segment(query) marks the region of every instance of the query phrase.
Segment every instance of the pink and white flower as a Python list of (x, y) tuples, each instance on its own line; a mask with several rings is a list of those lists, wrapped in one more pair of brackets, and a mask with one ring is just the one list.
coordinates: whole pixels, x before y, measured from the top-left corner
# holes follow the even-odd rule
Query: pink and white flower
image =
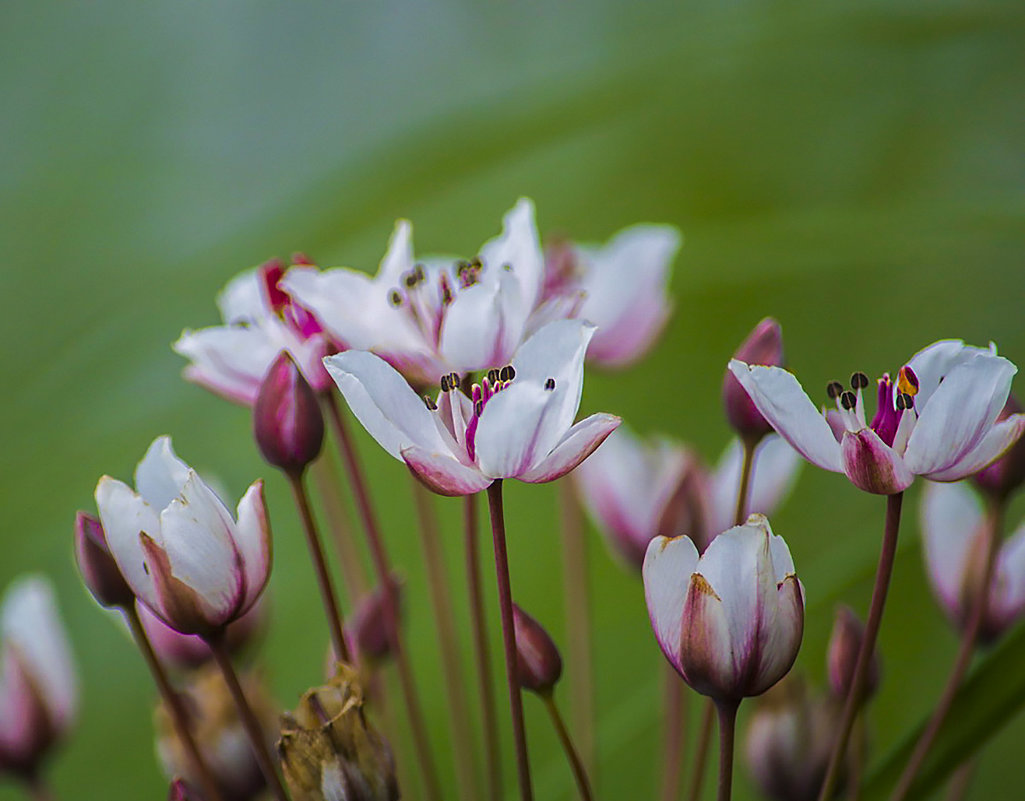
[(395, 369), (375, 354), (350, 350), (325, 359), (325, 364), (353, 412), (373, 438), (394, 457), (405, 461), (414, 474), (432, 490), (444, 495), (468, 495), (486, 488), (496, 479), (515, 478), (532, 483), (551, 481), (574, 469), (620, 424), (620, 418), (609, 414), (595, 414), (573, 425), (582, 394), (584, 356), (595, 327), (578, 321), (564, 320), (548, 324), (524, 343), (505, 367), (491, 369), (468, 397), (459, 388), (459, 376), (444, 376), (439, 398), (420, 398)]
[(656, 638), (666, 658), (693, 689), (718, 701), (731, 702), (766, 691), (789, 671), (797, 655), (803, 634), (804, 594), (784, 539), (773, 534), (766, 517), (753, 513), (746, 523), (717, 535), (701, 556), (690, 537), (657, 537), (649, 544), (643, 567), (646, 603)]
[(238, 504), (236, 521), (215, 492), (194, 471), (174, 454), (169, 437), (155, 439), (134, 473), (137, 491), (120, 481), (104, 475), (96, 487), (96, 503), (107, 538), (107, 544), (124, 577), (140, 601), (169, 626), (182, 633), (208, 635), (243, 616), (256, 602), (268, 580), (271, 558), (270, 530), (263, 498), (263, 481), (253, 482)]
[(990, 349), (971, 347), (958, 340), (943, 340), (923, 349), (899, 370), (896, 382), (887, 374), (877, 381), (878, 399), (876, 414), (869, 424), (866, 420), (862, 391), (870, 385), (866, 374), (857, 372), (852, 377), (850, 390), (833, 381), (826, 390), (838, 407), (829, 413), (836, 427), (817, 409), (791, 373), (779, 367), (752, 366), (735, 359), (728, 365), (764, 417), (806, 459), (827, 470), (845, 473), (857, 487), (876, 494), (895, 494), (908, 488), (917, 474), (935, 481), (955, 481), (981, 470), (1007, 450), (1025, 431), (1025, 415), (1012, 415), (997, 423), (1017, 367)]
[(43, 576), (26, 576), (15, 581), (6, 591), (0, 610), (0, 772), (9, 772), (28, 777), (32, 775), (50, 747), (67, 732), (74, 720), (77, 704), (77, 680), (65, 631), (58, 615), (52, 584)]
[(318, 391), (328, 388), (330, 383), (320, 361), (333, 348), (316, 319), (278, 286), (285, 270), (281, 262), (271, 261), (258, 268), (240, 274), (227, 285), (216, 300), (225, 324), (196, 330), (185, 329), (171, 348), (192, 362), (183, 370), (185, 378), (231, 401), (250, 406), (255, 403), (263, 377), (278, 354), (287, 350), (299, 366), (308, 382)]
[(621, 230), (602, 246), (559, 243), (547, 248), (542, 304), (535, 314), (534, 323), (573, 316), (591, 322), (598, 327), (587, 356), (589, 362), (608, 367), (626, 366), (638, 360), (651, 348), (667, 321), (672, 306), (667, 293), (671, 265), (682, 244), (681, 234), (675, 227), (667, 225), (639, 224)]
[(434, 386), (442, 374), (486, 369), (496, 364), (507, 364), (527, 333), (528, 318), (538, 302), (542, 279), (543, 263), (532, 202), (523, 198), (504, 216), (502, 233), (484, 244), (473, 260), (438, 259), (416, 260), (413, 253), (411, 224), (404, 220), (398, 222), (376, 277), (371, 278), (361, 271), (341, 268), (324, 271), (304, 267), (290, 269), (280, 286), (318, 317), (332, 337), (349, 349), (375, 352), (403, 373), (415, 387)]

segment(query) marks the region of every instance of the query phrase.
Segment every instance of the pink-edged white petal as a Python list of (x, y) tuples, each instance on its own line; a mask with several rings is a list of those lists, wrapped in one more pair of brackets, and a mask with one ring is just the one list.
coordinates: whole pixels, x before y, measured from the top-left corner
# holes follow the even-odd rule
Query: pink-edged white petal
[(976, 446), (945, 470), (927, 474), (926, 477), (934, 481), (956, 481), (979, 472), (1004, 454), (1025, 432), (1025, 415), (1015, 414), (994, 425), (989, 429)]
[(433, 452), (417, 446), (411, 446), (401, 451), (401, 456), (415, 476), (434, 492), (447, 496), (459, 496), (473, 494), (486, 488), (492, 483), (493, 479), (485, 475), (474, 466), (468, 466), (459, 462), (449, 453)]
[(919, 418), (908, 442), (905, 457), (909, 467), (916, 474), (938, 473), (954, 465), (977, 445), (995, 421), (1007, 398), (1016, 367), (1006, 359), (986, 353), (976, 353), (973, 358), (958, 364), (946, 374), (926, 404), (918, 408)]
[(185, 330), (172, 346), (174, 351), (192, 362), (185, 370), (185, 377), (224, 397), (251, 405), (258, 391), (262, 377), (282, 346), (280, 342), (268, 336), (261, 323), (255, 322), (250, 325), (215, 326), (196, 330)]
[[(771, 433), (763, 439), (756, 448), (752, 469), (751, 485), (746, 506), (747, 510), (771, 516), (792, 488), (802, 463), (799, 454), (780, 436)], [(740, 477), (743, 463), (743, 447), (738, 438), (734, 438), (726, 448), (711, 478), (710, 486), (712, 497), (710, 529), (716, 533), (731, 527), (735, 522), (735, 514)]]
[(960, 619), (966, 567), (969, 561), (969, 551), (978, 540), (984, 520), (983, 511), (978, 497), (963, 483), (945, 484), (927, 484), (923, 493), (921, 522), (922, 544), (929, 579), (933, 590), (947, 614), (955, 621)]
[(658, 536), (649, 543), (644, 560), (642, 571), (646, 602), (651, 622), (656, 638), (666, 657), (678, 670), (682, 670), (680, 659), (684, 604), (692, 576), (697, 567), (699, 556), (693, 542), (686, 536), (671, 538)]
[(913, 483), (914, 474), (909, 468), (905, 460), (890, 447), (870, 428), (864, 428), (858, 432), (845, 432), (841, 445), (845, 473), (854, 485), (869, 493), (889, 495), (901, 492)]
[(744, 691), (749, 695), (759, 695), (774, 685), (790, 670), (798, 654), (804, 631), (804, 589), (795, 575), (789, 574), (779, 583), (767, 605), (759, 634), (760, 638), (758, 668), (751, 683)]
[(542, 483), (558, 479), (576, 468), (589, 457), (622, 422), (618, 416), (605, 413), (597, 413), (588, 417), (571, 427), (554, 449), (548, 455), (525, 472), (515, 476), (522, 481), (530, 483)]
[(804, 458), (825, 469), (835, 472), (843, 472), (840, 447), (829, 425), (791, 373), (779, 367), (752, 365), (733, 359), (728, 367), (747, 392), (760, 412), (779, 434), (785, 438)]
[(160, 526), (158, 512), (139, 495), (124, 483), (104, 475), (99, 481), (95, 493), (96, 506), (106, 536), (107, 544), (124, 578), (138, 598), (155, 611), (160, 608), (152, 578), (146, 567), (146, 558), (139, 539), (140, 532), (155, 538), (159, 536)]
[(235, 527), (234, 541), (242, 562), (242, 569), (245, 580), (245, 598), (239, 612), (243, 614), (252, 607), (261, 594), (269, 578), (272, 556), (272, 544), (270, 526), (265, 504), (263, 490), (263, 482), (259, 479), (249, 487), (237, 505), (237, 523)]
[(190, 469), (175, 453), (169, 436), (164, 435), (155, 439), (136, 468), (134, 478), (138, 493), (153, 507), (158, 510), (164, 508), (175, 498), (179, 496), (190, 476)]
[(484, 244), (479, 253), (485, 269), (484, 280), (489, 281), (501, 271), (512, 273), (518, 283), (521, 323), (521, 331), (531, 310), (537, 305), (543, 278), (544, 260), (536, 225), (534, 205), (528, 198), (521, 198), (513, 208), (504, 215), (502, 233)]

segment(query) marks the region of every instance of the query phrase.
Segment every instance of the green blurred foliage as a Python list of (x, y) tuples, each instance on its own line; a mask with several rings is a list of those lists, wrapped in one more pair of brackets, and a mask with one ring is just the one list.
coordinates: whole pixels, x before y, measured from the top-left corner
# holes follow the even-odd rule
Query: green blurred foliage
[[(675, 223), (687, 237), (673, 280), (677, 313), (655, 354), (626, 374), (589, 375), (582, 409), (618, 411), (639, 431), (667, 431), (714, 458), (727, 440), (718, 400), (723, 364), (754, 323), (768, 313), (783, 321), (790, 364), (811, 391), (856, 369), (879, 374), (939, 336), (997, 342), (1011, 360), (1024, 361), (1023, 284), (1025, 13), (1019, 4), (881, 3), (314, 3), (227, 2), (41, 4), (9, 0), (0, 29), (0, 194), (6, 311), (0, 318), (5, 380), (0, 504), (5, 511), (0, 587), (27, 569), (53, 575), (81, 668), (82, 706), (79, 728), (52, 768), (59, 797), (79, 801), (159, 799), (166, 790), (152, 756), (150, 720), (153, 691), (128, 641), (80, 587), (70, 556), (71, 521), (104, 471), (126, 479), (153, 436), (172, 432), (179, 454), (238, 494), (257, 475), (266, 474), (276, 537), (272, 627), (263, 653), (274, 691), (285, 706), (319, 678), (326, 634), (284, 483), (262, 466), (251, 442), (247, 413), (180, 381), (181, 360), (167, 347), (183, 327), (215, 323), (214, 294), (235, 272), (269, 257), (304, 249), (320, 262), (374, 269), (396, 216), (414, 220), (419, 251), (470, 252), (498, 229), (500, 214), (522, 194), (536, 199), (541, 230), (598, 240), (640, 219)], [(650, 798), (659, 741), (661, 655), (653, 643), (638, 582), (615, 565), (593, 538), (602, 798)], [(807, 467), (794, 496), (773, 523), (790, 544), (809, 599), (807, 634), (798, 667), (820, 682), (833, 605), (838, 599), (866, 608), (884, 506), (841, 479)], [(931, 708), (956, 644), (928, 594), (916, 542), (917, 493), (910, 495), (891, 601), (881, 637), (886, 679), (870, 715), (873, 753), (884, 754)], [(453, 782), (435, 642), (425, 592), (404, 470), (360, 436), (394, 557), (407, 579), (410, 643), (446, 784)], [(564, 643), (555, 496), (552, 487), (511, 486), (509, 493), (510, 548), (516, 597)], [(570, 778), (538, 704), (526, 701), (539, 799), (571, 798)], [(980, 762), (974, 798), (1010, 799), (1024, 727), (1018, 719), (995, 740)], [(468, 648), (457, 505), (439, 501), (447, 531), (445, 546)], [(737, 799), (756, 797), (741, 770)], [(16, 787), (1, 785), (1, 801), (19, 797)]]

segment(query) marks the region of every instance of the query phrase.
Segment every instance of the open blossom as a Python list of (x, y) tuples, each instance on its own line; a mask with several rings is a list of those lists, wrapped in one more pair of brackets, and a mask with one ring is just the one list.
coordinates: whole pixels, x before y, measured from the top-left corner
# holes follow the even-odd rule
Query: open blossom
[[(631, 564), (640, 569), (649, 543), (656, 535), (671, 536), (687, 534), (702, 550), (715, 535), (733, 524), (743, 455), (739, 440), (733, 440), (722, 456), (716, 469), (709, 474), (696, 455), (683, 446), (664, 438), (643, 441), (626, 428), (620, 427), (574, 473), (574, 482), (592, 518), (613, 547)], [(748, 508), (770, 516), (792, 485), (800, 460), (795, 451), (779, 436), (770, 436), (760, 443), (755, 453), (752, 485), (749, 493)]]
[(468, 397), (459, 388), (459, 376), (443, 376), (439, 399), (421, 399), (398, 372), (374, 354), (353, 350), (327, 358), (324, 362), (357, 419), (392, 456), (405, 462), (418, 478), (430, 488), (443, 495), (466, 495), (482, 490), (498, 479), (515, 478), (532, 483), (551, 481), (569, 472), (588, 456), (621, 422), (617, 416), (599, 413), (573, 424), (582, 394), (584, 353), (595, 328), (579, 321), (565, 320), (548, 324), (526, 341), (506, 366), (491, 369)]
[(229, 400), (251, 406), (256, 400), (263, 378), (271, 364), (282, 350), (289, 352), (310, 384), (319, 391), (330, 387), (330, 380), (324, 372), (321, 360), (332, 348), (316, 319), (278, 286), (285, 270), (281, 262), (271, 261), (255, 269), (240, 274), (227, 285), (216, 300), (225, 324), (196, 330), (186, 329), (172, 347), (191, 362), (184, 370), (184, 377)]
[(109, 547), (125, 579), (139, 600), (167, 624), (181, 633), (206, 635), (241, 617), (253, 606), (268, 580), (271, 552), (270, 531), (263, 499), (262, 481), (253, 482), (238, 504), (237, 521), (210, 487), (173, 452), (169, 437), (155, 439), (135, 471), (136, 491), (120, 481), (104, 475), (96, 487), (96, 502)]
[(37, 770), (39, 763), (51, 746), (64, 735), (73, 722), (77, 704), (77, 683), (66, 635), (57, 613), (52, 586), (48, 580), (40, 576), (26, 576), (15, 581), (7, 590), (0, 608), (0, 773), (9, 772), (29, 777)]
[(411, 224), (399, 220), (377, 275), (372, 278), (354, 269), (333, 269), (322, 272), (312, 268), (291, 268), (280, 285), (318, 317), (332, 337), (350, 349), (372, 351), (389, 362), (415, 386), (435, 386), (440, 376), (448, 373), (480, 370), (507, 363), (527, 333), (527, 322), (539, 298), (543, 267), (532, 202), (523, 198), (504, 216), (502, 233), (482, 245), (478, 256), (468, 261), (449, 259), (414, 260)]
[(871, 422), (866, 422), (863, 392), (869, 385), (868, 377), (859, 371), (852, 376), (850, 390), (834, 380), (826, 389), (836, 406), (829, 419), (817, 409), (792, 374), (779, 367), (752, 366), (735, 359), (728, 365), (764, 417), (804, 458), (829, 471), (844, 472), (857, 487), (872, 493), (893, 494), (906, 490), (917, 474), (936, 481), (955, 481), (981, 470), (1008, 449), (1025, 431), (1025, 415), (1017, 414), (995, 422), (1007, 398), (1016, 367), (990, 349), (971, 347), (958, 340), (943, 340), (923, 349), (899, 370), (896, 381), (886, 374), (877, 381), (877, 410)]
[(542, 304), (535, 314), (534, 321), (573, 317), (591, 322), (598, 327), (587, 356), (589, 362), (609, 367), (625, 366), (641, 358), (654, 343), (667, 321), (671, 308), (667, 293), (671, 265), (682, 244), (681, 232), (669, 225), (638, 224), (621, 230), (603, 246), (583, 245), (561, 242), (548, 247), (546, 254)]
[(735, 701), (764, 692), (788, 672), (797, 655), (802, 638), (804, 619), (804, 594), (784, 539), (773, 534), (766, 517), (753, 513), (746, 523), (717, 535), (701, 556), (689, 537), (657, 537), (649, 544), (643, 568), (645, 596), (655, 636), (666, 658), (692, 688), (719, 701)]
[[(980, 595), (989, 522), (984, 513), (979, 497), (964, 483), (928, 486), (922, 500), (922, 542), (928, 577), (934, 593), (951, 622), (961, 630), (967, 627)], [(981, 641), (993, 641), (1025, 615), (1025, 523), (999, 546), (986, 601), (986, 612), (979, 634)]]

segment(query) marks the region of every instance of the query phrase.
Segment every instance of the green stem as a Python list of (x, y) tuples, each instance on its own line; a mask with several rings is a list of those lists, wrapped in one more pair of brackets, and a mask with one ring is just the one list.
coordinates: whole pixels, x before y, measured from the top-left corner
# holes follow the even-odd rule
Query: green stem
[(730, 801), (732, 793), (732, 786), (734, 747), (736, 717), (739, 706), (739, 701), (731, 701), (727, 702), (716, 702), (716, 708), (718, 713), (720, 740), (720, 756), (717, 801)]
[(546, 707), (561, 744), (569, 762), (574, 775), (580, 796), (583, 801), (592, 801), (593, 796), (586, 770), (566, 728), (551, 691), (540, 695)]
[[(746, 438), (742, 439), (743, 447), (743, 461), (737, 496), (734, 520), (734, 525), (742, 525), (747, 517), (747, 505), (751, 482), (753, 477), (754, 459), (754, 454), (761, 437), (756, 438)], [(714, 536), (718, 532), (712, 532)]]

